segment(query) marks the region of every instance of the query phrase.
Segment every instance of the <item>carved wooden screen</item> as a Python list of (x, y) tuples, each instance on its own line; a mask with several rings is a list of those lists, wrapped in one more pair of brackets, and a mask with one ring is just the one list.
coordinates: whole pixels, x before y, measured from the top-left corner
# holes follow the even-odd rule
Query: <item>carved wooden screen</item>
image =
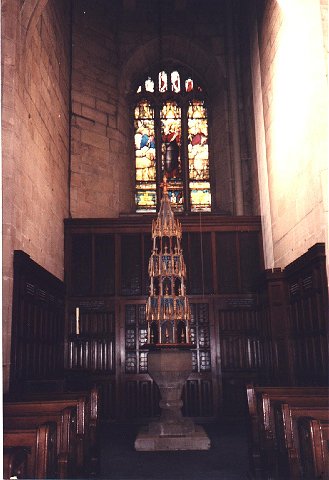
[(214, 392), (214, 388), (212, 374), (215, 370), (215, 354), (211, 349), (211, 339), (214, 333), (211, 325), (210, 312), (211, 304), (204, 302), (202, 303), (191, 303), (191, 343), (196, 346), (192, 351), (192, 372), (185, 385), (183, 392), (183, 398), (184, 402), (183, 411), (184, 415), (196, 417), (214, 417), (217, 413), (217, 404), (218, 400), (217, 391)]
[(114, 312), (102, 311), (94, 311), (89, 308), (89, 302), (79, 302), (79, 336), (77, 336), (76, 327), (77, 325), (75, 311), (71, 312), (69, 325), (68, 348), (68, 368), (75, 370), (83, 369), (84, 371), (97, 372), (111, 374), (115, 374), (115, 317)]
[(213, 270), (213, 252), (210, 232), (193, 232), (183, 234), (183, 239), (182, 246), (187, 267), (187, 288), (189, 294), (210, 294), (214, 293)]
[(48, 389), (55, 388), (57, 382), (63, 375), (64, 311), (64, 284), (36, 263), (23, 251), (14, 251), (14, 280), (13, 303), (12, 341), (11, 358), (11, 390), (19, 391), (28, 388), (33, 388), (33, 383), (40, 389)]
[[(68, 303), (67, 326), (67, 340), (65, 344), (65, 365), (68, 388), (75, 390), (82, 390), (97, 384), (100, 392), (99, 414), (102, 418), (113, 419), (117, 416), (116, 386), (117, 362), (116, 358), (117, 354), (116, 343), (117, 332), (115, 306), (113, 302), (90, 298), (75, 298)], [(76, 309), (79, 308), (79, 319), (77, 322)]]
[(132, 419), (153, 417), (159, 414), (159, 394), (158, 389), (148, 374), (147, 355), (147, 350), (143, 349), (147, 339), (147, 329), (145, 313), (145, 302), (133, 302), (122, 305), (124, 328), (120, 331), (124, 331), (124, 347), (122, 381), (123, 400), (124, 404), (122, 412), (124, 418)]
[(324, 244), (316, 244), (297, 260), (286, 267), (284, 271), (287, 280), (289, 295), (289, 318), (291, 341), (292, 364), (293, 372), (297, 385), (327, 385), (329, 381), (328, 372), (328, 296), (325, 260), (325, 249)]
[[(142, 348), (146, 338), (145, 304), (149, 289), (148, 263), (151, 251), (151, 223), (153, 216), (147, 217), (138, 216), (109, 220), (67, 220), (66, 225), (66, 268), (65, 272), (67, 283), (67, 340), (66, 358), (67, 378), (76, 385), (94, 381), (102, 387), (102, 408), (105, 418), (138, 421), (143, 421), (159, 413), (159, 393), (147, 371), (147, 353)], [(205, 420), (217, 417), (221, 411), (222, 384), (218, 327), (217, 323), (218, 301), (233, 302), (238, 295), (240, 299), (250, 296), (249, 288), (255, 293), (255, 280), (261, 269), (259, 219), (253, 217), (229, 218), (208, 214), (181, 217), (183, 232), (183, 253), (187, 268), (187, 289), (192, 311), (192, 334), (196, 346), (193, 352), (193, 370), (184, 388), (184, 414)], [(231, 376), (224, 387), (230, 392), (231, 382), (241, 377), (241, 370), (224, 371)], [(77, 337), (74, 332), (76, 307), (80, 307), (81, 323), (81, 333)], [(243, 300), (236, 310), (244, 309)], [(105, 330), (100, 326), (104, 320), (107, 326)]]
[(268, 373), (270, 350), (270, 343), (268, 327), (257, 308), (255, 297), (237, 297), (220, 303), (218, 315), (218, 331), (220, 347), (221, 368), (223, 387), (223, 409), (226, 414), (246, 413), (247, 406), (246, 401), (245, 385), (249, 382), (266, 384)]

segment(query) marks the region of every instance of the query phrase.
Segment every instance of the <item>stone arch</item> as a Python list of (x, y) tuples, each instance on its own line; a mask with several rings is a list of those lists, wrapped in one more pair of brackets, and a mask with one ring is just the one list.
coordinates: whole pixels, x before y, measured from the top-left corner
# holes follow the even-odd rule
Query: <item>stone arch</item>
[[(218, 86), (224, 83), (225, 74), (223, 65), (218, 57), (207, 52), (192, 40), (176, 35), (163, 36), (162, 45), (163, 54), (161, 59), (164, 64), (174, 61), (187, 68), (198, 77), (202, 79), (209, 95), (215, 94), (212, 80), (216, 79), (216, 89), (218, 92)], [(134, 82), (138, 80), (138, 76), (145, 73), (153, 67), (160, 63), (159, 58), (159, 40), (156, 38), (136, 48), (131, 54), (123, 67), (122, 72), (121, 93), (126, 94), (130, 93)]]
[[(212, 126), (210, 130), (212, 139), (210, 150), (210, 169), (212, 181), (213, 203), (214, 210), (230, 212), (233, 204), (232, 177), (229, 141), (228, 137), (227, 84), (226, 66), (223, 57), (219, 57), (203, 48), (197, 43), (190, 39), (177, 35), (165, 35), (162, 41), (162, 48), (163, 52), (162, 61), (164, 65), (174, 62), (189, 70), (194, 77), (201, 80), (211, 106)], [(118, 109), (119, 115), (124, 116), (123, 112), (127, 112), (130, 95), (136, 85), (145, 75), (149, 71), (159, 65), (159, 41), (157, 37), (132, 50), (126, 57), (127, 59), (121, 69), (121, 80), (119, 84), (119, 90), (118, 101), (122, 103)], [(126, 117), (123, 121), (126, 126), (126, 131), (130, 131), (130, 125)], [(133, 179), (131, 179), (131, 189), (133, 184)], [(132, 157), (132, 145), (130, 155)]]
[(21, 8), (21, 38), (22, 50), (24, 50), (25, 46), (28, 42), (29, 37), (34, 30), (41, 15), (49, 0), (24, 0), (23, 4)]

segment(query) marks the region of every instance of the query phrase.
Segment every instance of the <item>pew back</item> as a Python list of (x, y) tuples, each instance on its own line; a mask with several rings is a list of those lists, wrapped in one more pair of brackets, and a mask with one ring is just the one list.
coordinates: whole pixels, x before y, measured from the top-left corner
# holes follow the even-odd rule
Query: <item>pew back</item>
[(298, 422), (300, 418), (308, 416), (316, 419), (325, 421), (329, 420), (329, 412), (328, 405), (322, 406), (293, 406), (283, 403), (274, 403), (274, 410), (275, 426), (277, 450), (277, 466), (278, 478), (288, 478), (292, 480), (300, 478), (301, 474), (301, 469), (298, 436)]
[(41, 423), (52, 422), (56, 423), (57, 439), (56, 464), (56, 473), (60, 479), (71, 478), (76, 471), (77, 446), (76, 431), (76, 408), (72, 407), (67, 407), (62, 411), (56, 412), (30, 413), (23, 409), (19, 415), (12, 414), (10, 405), (6, 404), (4, 409), (5, 413), (3, 421), (4, 428), (11, 429), (26, 429), (38, 427)]
[(319, 478), (325, 480), (329, 480), (329, 421), (327, 420), (322, 421), (307, 417), (301, 417), (298, 422), (298, 429), (299, 447), (300, 461), (303, 479), (308, 480)]
[(35, 428), (27, 429), (18, 429), (16, 430), (4, 429), (3, 436), (3, 443), (5, 448), (12, 447), (24, 447), (28, 453), (29, 452), (26, 465), (26, 478), (45, 479), (50, 478), (54, 478), (55, 472), (56, 440), (56, 425), (52, 423), (46, 423)]
[(323, 406), (328, 405), (328, 399), (329, 391), (328, 387), (255, 387), (252, 385), (247, 385), (247, 397), (249, 412), (249, 455), (251, 472), (257, 478), (263, 478), (266, 471), (268, 475), (275, 475), (274, 471), (277, 467), (277, 459), (274, 416), (273, 411), (273, 402), (286, 402), (290, 404), (302, 405), (311, 407), (316, 404)]

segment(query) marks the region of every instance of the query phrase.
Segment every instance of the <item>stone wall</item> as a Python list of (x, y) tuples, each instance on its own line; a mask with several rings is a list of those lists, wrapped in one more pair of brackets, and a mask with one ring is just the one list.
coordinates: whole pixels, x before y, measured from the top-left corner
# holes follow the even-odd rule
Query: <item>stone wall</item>
[(3, 321), (4, 377), (6, 390), (9, 374), (10, 356), (13, 271), (13, 253), (15, 249), (24, 250), (35, 261), (59, 278), (63, 279), (64, 234), (63, 219), (68, 216), (69, 125), (69, 37), (69, 4), (64, 0), (49, 0), (40, 7), (40, 2), (30, 0), (20, 1), (10, 0), (2, 2), (3, 20), (2, 38), (3, 42), (3, 159), (3, 266), (4, 273), (3, 290)]
[[(160, 63), (158, 14), (155, 9), (157, 2), (136, 1), (110, 2), (101, 1), (74, 2), (72, 97), (72, 148), (71, 211), (73, 217), (115, 217), (121, 214), (131, 214), (135, 213), (134, 194), (134, 160), (132, 111), (129, 98), (139, 79), (143, 78), (151, 68)], [(209, 96), (212, 127), (210, 133), (212, 144), (210, 155), (217, 209), (235, 213), (234, 182), (231, 133), (233, 126), (229, 123), (230, 107), (228, 96), (225, 47), (227, 39), (224, 26), (225, 16), (225, 2), (208, 1), (207, 8), (201, 8), (196, 16), (194, 10), (187, 8), (186, 2), (174, 1), (171, 9), (162, 9), (162, 56), (164, 64), (181, 65), (189, 69), (192, 75), (201, 79)]]
[[(294, 0), (285, 1), (267, 0), (264, 4), (264, 12), (258, 11), (258, 22), (259, 45), (254, 44), (252, 59), (254, 80), (253, 87), (259, 110), (256, 114), (263, 114), (264, 122), (263, 126), (256, 117), (256, 136), (259, 140), (259, 151), (263, 139), (265, 144), (260, 156), (260, 181), (268, 176), (268, 192), (261, 192), (261, 203), (268, 207), (264, 210), (265, 220), (269, 225), (272, 237), (268, 243), (273, 242), (273, 265), (270, 264), (270, 251), (267, 266), (285, 266), (308, 250), (313, 245), (318, 242), (325, 242), (328, 248), (327, 227), (328, 204), (327, 199), (327, 103), (326, 60), (324, 55), (320, 3), (313, 0), (298, 1)], [(256, 59), (258, 46), (259, 50), (260, 82), (256, 85)]]

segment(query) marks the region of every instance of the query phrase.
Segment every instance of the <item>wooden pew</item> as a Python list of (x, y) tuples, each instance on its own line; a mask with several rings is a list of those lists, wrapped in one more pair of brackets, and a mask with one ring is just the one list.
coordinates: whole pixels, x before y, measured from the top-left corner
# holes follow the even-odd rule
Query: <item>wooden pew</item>
[(76, 408), (77, 413), (76, 432), (76, 464), (78, 476), (85, 472), (85, 458), (88, 454), (86, 438), (87, 432), (87, 426), (89, 422), (89, 411), (86, 406), (86, 398), (83, 396), (77, 400), (73, 399), (63, 399), (53, 400), (43, 399), (37, 400), (15, 401), (5, 402), (3, 407), (4, 409), (4, 416), (20, 416), (23, 411), (26, 415), (30, 414), (39, 415), (47, 415), (62, 412), (64, 409), (69, 407)]
[(25, 402), (58, 402), (59, 404), (76, 405), (77, 409), (77, 466), (79, 474), (88, 472), (89, 476), (96, 476), (99, 468), (98, 437), (99, 418), (98, 414), (99, 406), (99, 389), (95, 386), (89, 391), (65, 392), (50, 392), (52, 393), (40, 392), (20, 394), (20, 398)]
[(3, 479), (8, 480), (12, 477), (23, 478), (28, 478), (27, 470), (28, 458), (30, 451), (27, 447), (3, 447)]
[(298, 435), (298, 421), (303, 417), (312, 417), (317, 420), (329, 421), (329, 411), (328, 404), (324, 406), (310, 406), (306, 407), (300, 406), (294, 406), (279, 402), (274, 405), (275, 426), (277, 445), (277, 466), (276, 470), (278, 479), (285, 479), (289, 480), (300, 479), (302, 475), (299, 452)]
[(56, 450), (56, 478), (65, 479), (75, 477), (77, 469), (76, 465), (77, 449), (76, 431), (77, 415), (77, 411), (75, 407), (68, 407), (61, 411), (53, 412), (30, 412), (30, 406), (26, 409), (23, 404), (22, 409), (18, 412), (17, 406), (8, 403), (4, 405), (4, 416), (3, 420), (4, 428), (8, 429), (26, 429), (38, 427), (41, 423), (52, 422), (56, 424), (57, 449)]
[[(55, 474), (56, 439), (56, 425), (53, 423), (46, 423), (35, 428), (27, 429), (22, 429), (12, 430), (4, 429), (3, 436), (3, 445), (7, 452), (9, 448), (17, 447), (18, 448), (24, 448), (28, 452), (27, 459), (25, 466), (24, 478), (31, 479), (43, 479), (54, 478)], [(8, 476), (8, 471), (3, 473)]]
[(300, 464), (302, 472), (302, 478), (306, 480), (318, 479), (329, 480), (329, 421), (322, 421), (307, 417), (301, 417), (298, 422), (298, 430), (299, 448)]
[(249, 443), (248, 441), (250, 469), (255, 478), (264, 478), (264, 472), (272, 470), (276, 461), (275, 452), (275, 438), (273, 412), (271, 409), (271, 400), (274, 401), (280, 400), (289, 402), (289, 398), (298, 402), (301, 395), (306, 404), (313, 404), (315, 395), (320, 397), (327, 398), (329, 391), (328, 387), (255, 387), (252, 385), (247, 385), (247, 397), (249, 413)]

